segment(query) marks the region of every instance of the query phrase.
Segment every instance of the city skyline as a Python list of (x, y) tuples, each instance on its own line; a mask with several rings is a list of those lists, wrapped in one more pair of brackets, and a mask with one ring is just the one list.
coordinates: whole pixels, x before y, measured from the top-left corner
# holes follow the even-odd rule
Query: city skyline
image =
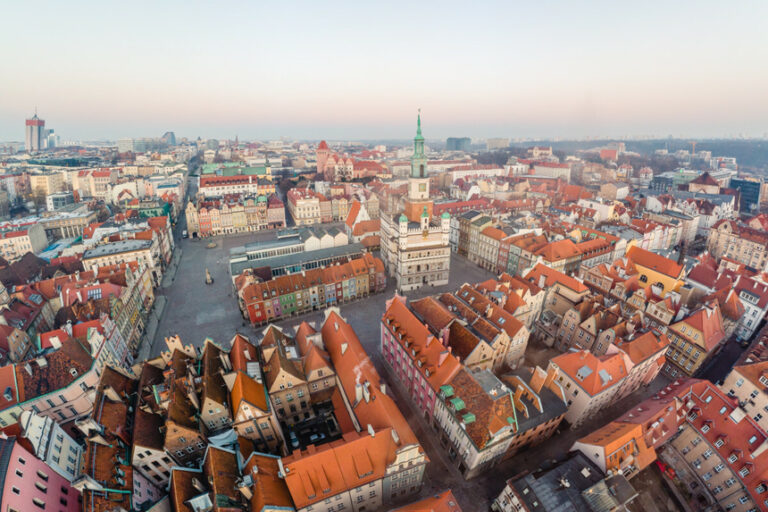
[[(423, 108), (428, 139), (453, 136), (531, 138), (584, 138), (670, 135), (688, 137), (765, 136), (768, 106), (763, 97), (768, 85), (768, 69), (760, 50), (768, 46), (768, 38), (758, 25), (768, 7), (759, 3), (730, 6), (712, 2), (649, 6), (641, 13), (627, 6), (598, 3), (580, 6), (561, 3), (546, 11), (533, 4), (485, 3), (470, 12), (461, 4), (442, 4), (440, 9), (423, 5), (394, 4), (386, 9), (354, 4), (270, 6), (233, 3), (214, 11), (196, 3), (137, 4), (128, 11), (92, 2), (80, 2), (66, 8), (50, 5), (41, 10), (25, 4), (12, 5), (4, 14), (11, 27), (0, 35), (0, 45), (12, 49), (3, 66), (18, 76), (0, 83), (0, 141), (21, 141), (25, 137), (20, 124), (37, 110), (65, 141), (157, 136), (171, 129), (180, 137), (263, 139), (275, 138), (363, 140), (408, 138), (416, 108)], [(30, 19), (35, 21), (35, 38), (27, 38)]]

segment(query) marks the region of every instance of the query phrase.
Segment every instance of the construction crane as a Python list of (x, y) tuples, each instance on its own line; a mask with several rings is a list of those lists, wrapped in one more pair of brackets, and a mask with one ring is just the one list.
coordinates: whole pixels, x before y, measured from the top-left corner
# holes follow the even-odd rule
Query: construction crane
[(696, 153), (695, 149), (696, 147), (697, 142), (695, 141), (689, 141), (689, 145), (690, 143), (692, 148), (691, 152), (691, 156), (694, 156)]

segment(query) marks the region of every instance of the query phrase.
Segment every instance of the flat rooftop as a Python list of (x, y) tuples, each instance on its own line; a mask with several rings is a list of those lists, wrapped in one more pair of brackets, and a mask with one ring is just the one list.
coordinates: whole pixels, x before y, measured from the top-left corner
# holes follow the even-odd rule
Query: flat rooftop
[(270, 267), (273, 271), (280, 268), (293, 266), (308, 262), (312, 262), (325, 259), (338, 258), (355, 255), (364, 252), (364, 246), (360, 243), (352, 243), (347, 245), (336, 247), (320, 249), (313, 251), (306, 251), (298, 253), (269, 258), (230, 262), (230, 271), (232, 276), (237, 276), (244, 270), (250, 268)]
[(146, 249), (150, 248), (153, 243), (149, 240), (121, 240), (123, 241), (112, 242), (89, 249), (83, 254), (83, 260), (100, 257)]

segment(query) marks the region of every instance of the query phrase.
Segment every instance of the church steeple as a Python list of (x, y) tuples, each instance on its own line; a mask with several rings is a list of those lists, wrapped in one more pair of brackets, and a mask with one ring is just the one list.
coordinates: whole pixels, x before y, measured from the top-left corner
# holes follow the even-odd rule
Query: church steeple
[(414, 140), (414, 150), (411, 163), (411, 178), (425, 178), (426, 176), (427, 159), (424, 153), (424, 138), (421, 131), (421, 125), (420, 110), (419, 108), (417, 119), (417, 131)]

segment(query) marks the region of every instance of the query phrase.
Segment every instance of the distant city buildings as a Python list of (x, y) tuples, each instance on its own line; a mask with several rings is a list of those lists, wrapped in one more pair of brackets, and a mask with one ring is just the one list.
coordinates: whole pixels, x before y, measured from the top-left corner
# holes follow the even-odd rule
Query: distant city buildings
[(471, 143), (471, 139), (468, 137), (449, 137), (446, 141), (446, 151), (456, 151), (469, 152)]

